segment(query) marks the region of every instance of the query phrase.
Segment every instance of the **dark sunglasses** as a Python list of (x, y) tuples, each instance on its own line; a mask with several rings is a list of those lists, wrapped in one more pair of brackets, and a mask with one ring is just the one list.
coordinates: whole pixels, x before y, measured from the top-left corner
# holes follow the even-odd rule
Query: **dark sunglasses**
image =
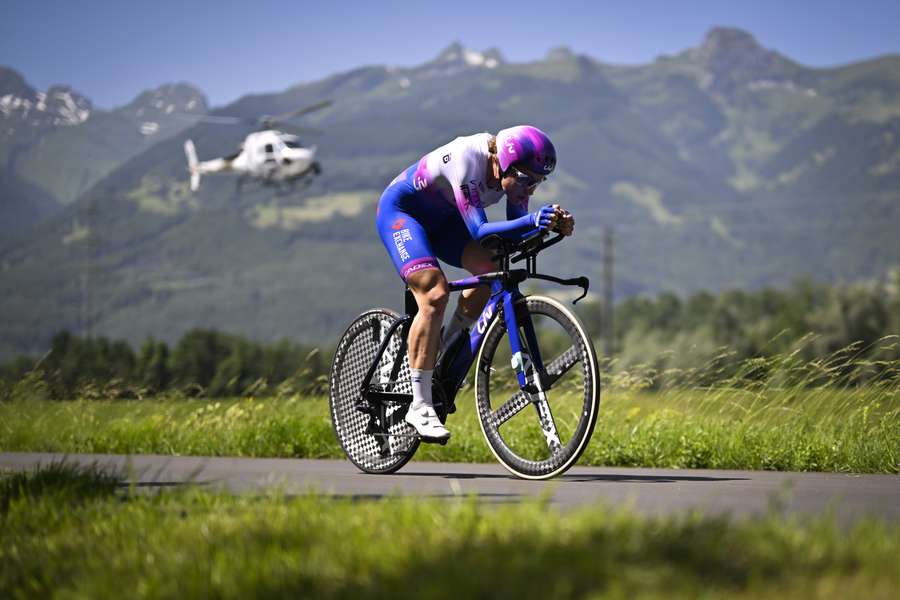
[(544, 177), (537, 178), (512, 166), (507, 170), (507, 174), (515, 176), (517, 184), (525, 188), (530, 194), (536, 189), (538, 185), (547, 178)]

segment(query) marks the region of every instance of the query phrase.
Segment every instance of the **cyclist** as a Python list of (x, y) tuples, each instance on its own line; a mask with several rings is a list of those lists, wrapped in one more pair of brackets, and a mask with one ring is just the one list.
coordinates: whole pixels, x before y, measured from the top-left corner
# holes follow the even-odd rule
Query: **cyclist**
[[(441, 440), (451, 435), (434, 412), (431, 396), (431, 381), (441, 339), (441, 326), (449, 294), (448, 283), (436, 258), (477, 275), (496, 270), (490, 254), (479, 242), (489, 234), (517, 240), (548, 229), (556, 229), (566, 235), (572, 235), (575, 219), (558, 205), (548, 204), (533, 212), (528, 211), (529, 198), (556, 166), (556, 151), (548, 136), (536, 127), (524, 125), (500, 130), (496, 136), (486, 133), (459, 137), (429, 153), (397, 176), (389, 185), (379, 200), (376, 222), (380, 236), (398, 272), (413, 293), (418, 306), (418, 312), (411, 325), (408, 342), (413, 400), (405, 419), (422, 437)], [(458, 330), (473, 326), (489, 297), (491, 290), (482, 286), (463, 291), (443, 336), (446, 341)], [(487, 221), (484, 208), (498, 202), (505, 194), (507, 198), (506, 211), (507, 220), (493, 223)]]

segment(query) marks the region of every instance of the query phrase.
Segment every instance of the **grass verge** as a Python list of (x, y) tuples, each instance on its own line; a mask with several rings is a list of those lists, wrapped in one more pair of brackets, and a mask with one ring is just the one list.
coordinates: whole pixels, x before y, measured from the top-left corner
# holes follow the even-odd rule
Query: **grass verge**
[(127, 485), (110, 486), (110, 475), (56, 466), (47, 471), (6, 477), (0, 487), (5, 508), (0, 523), (0, 586), (6, 597), (188, 597), (445, 598), (450, 596), (503, 598), (544, 597), (842, 597), (891, 598), (900, 584), (895, 558), (900, 554), (900, 527), (872, 521), (862, 522), (847, 532), (825, 517), (801, 523), (772, 514), (762, 519), (736, 521), (693, 514), (677, 518), (644, 518), (629, 510), (598, 507), (563, 514), (535, 500), (519, 505), (482, 505), (470, 497), (448, 501), (394, 498), (377, 501), (336, 500), (313, 496), (287, 497), (276, 491), (254, 496), (234, 496), (192, 488), (133, 495)]
[[(781, 392), (769, 391), (764, 398), (744, 390), (671, 389), (660, 393), (631, 388), (604, 394), (595, 433), (579, 464), (617, 466), (747, 469), (881, 473), (900, 473), (900, 397), (876, 388), (861, 387), (845, 389), (797, 389)], [(0, 404), (0, 451), (29, 451), (270, 457), (339, 458), (344, 456), (332, 432), (326, 397), (290, 397), (217, 401), (178, 399), (50, 402), (24, 400)], [(462, 391), (457, 410), (448, 423), (454, 437), (447, 446), (421, 446), (416, 459), (461, 462), (494, 462), (482, 436), (469, 390)]]

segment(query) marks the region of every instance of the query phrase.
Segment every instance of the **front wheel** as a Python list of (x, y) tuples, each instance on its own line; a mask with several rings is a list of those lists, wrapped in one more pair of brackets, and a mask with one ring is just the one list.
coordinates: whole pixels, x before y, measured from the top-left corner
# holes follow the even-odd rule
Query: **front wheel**
[[(515, 475), (527, 479), (547, 479), (562, 474), (576, 462), (588, 444), (597, 418), (600, 396), (599, 370), (593, 345), (578, 317), (555, 299), (539, 296), (524, 297), (516, 302), (517, 320), (524, 347), (522, 356), (515, 358), (535, 392), (522, 391), (519, 386), (509, 343), (502, 343), (508, 331), (505, 320), (500, 314), (489, 325), (477, 362), (476, 377), (476, 402), (481, 428), (489, 446), (499, 462)], [(529, 346), (525, 328), (530, 319), (534, 329), (533, 348)], [(531, 358), (540, 356), (546, 374), (540, 377)]]

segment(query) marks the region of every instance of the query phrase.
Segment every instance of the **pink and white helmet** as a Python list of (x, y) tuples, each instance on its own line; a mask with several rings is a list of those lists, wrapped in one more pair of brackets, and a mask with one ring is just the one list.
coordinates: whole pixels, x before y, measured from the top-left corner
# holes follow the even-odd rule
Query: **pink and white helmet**
[(505, 172), (512, 166), (522, 167), (535, 174), (547, 176), (556, 168), (556, 153), (555, 148), (547, 135), (538, 128), (527, 125), (521, 125), (504, 129), (498, 132), (496, 138), (497, 150), (501, 171)]

